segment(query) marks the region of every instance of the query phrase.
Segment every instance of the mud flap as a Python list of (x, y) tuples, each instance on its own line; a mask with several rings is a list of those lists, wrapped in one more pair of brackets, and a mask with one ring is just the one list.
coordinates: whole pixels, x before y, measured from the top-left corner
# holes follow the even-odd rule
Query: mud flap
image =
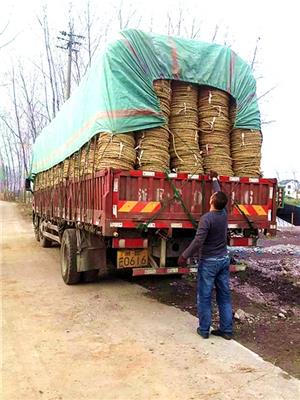
[(77, 272), (83, 272), (93, 270), (99, 270), (101, 275), (107, 272), (106, 251), (106, 246), (104, 241), (96, 235), (82, 231), (77, 230), (77, 250), (78, 248), (77, 257)]

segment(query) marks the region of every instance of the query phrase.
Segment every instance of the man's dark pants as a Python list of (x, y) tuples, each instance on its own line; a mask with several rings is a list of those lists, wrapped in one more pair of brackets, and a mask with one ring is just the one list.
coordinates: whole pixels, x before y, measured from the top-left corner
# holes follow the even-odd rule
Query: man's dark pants
[(197, 296), (197, 304), (199, 320), (200, 331), (204, 334), (208, 333), (211, 325), (212, 311), (212, 292), (215, 285), (216, 290), (216, 298), (219, 310), (220, 324), (219, 328), (222, 333), (232, 334), (232, 312), (231, 297), (229, 283), (229, 270), (230, 260), (228, 256), (212, 258), (203, 259), (199, 262), (198, 269)]

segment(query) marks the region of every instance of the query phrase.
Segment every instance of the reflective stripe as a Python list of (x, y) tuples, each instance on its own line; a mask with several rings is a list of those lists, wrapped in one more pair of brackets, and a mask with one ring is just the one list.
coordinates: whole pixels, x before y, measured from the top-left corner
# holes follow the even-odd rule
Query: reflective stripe
[(258, 205), (252, 205), (253, 209), (256, 211), (257, 215), (267, 215), (267, 212), (262, 206)]
[(199, 175), (188, 174), (188, 179), (199, 179)]
[[(110, 225), (110, 227), (123, 227), (123, 223), (121, 222), (111, 222)], [(98, 220), (97, 222), (96, 220), (96, 224), (99, 224)]]
[(249, 178), (249, 183), (259, 183), (259, 178)]
[(142, 175), (146, 177), (151, 177), (155, 176), (155, 172), (149, 171), (142, 171)]
[(182, 223), (171, 223), (171, 227), (174, 228), (182, 228)]
[(268, 221), (271, 221), (272, 219), (272, 210), (268, 210)]

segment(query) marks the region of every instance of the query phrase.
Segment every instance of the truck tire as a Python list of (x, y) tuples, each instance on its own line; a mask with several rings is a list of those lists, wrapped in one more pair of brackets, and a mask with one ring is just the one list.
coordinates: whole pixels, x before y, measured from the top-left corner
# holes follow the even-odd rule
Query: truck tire
[(61, 244), (61, 274), (63, 279), (66, 284), (70, 285), (75, 284), (79, 282), (81, 277), (81, 273), (77, 271), (77, 262), (76, 258), (77, 252), (77, 248), (76, 229), (66, 229), (63, 234)]
[(89, 270), (91, 271), (87, 271), (83, 272), (83, 274), (82, 278), (83, 282), (89, 283), (94, 282), (96, 281), (99, 275), (99, 270)]

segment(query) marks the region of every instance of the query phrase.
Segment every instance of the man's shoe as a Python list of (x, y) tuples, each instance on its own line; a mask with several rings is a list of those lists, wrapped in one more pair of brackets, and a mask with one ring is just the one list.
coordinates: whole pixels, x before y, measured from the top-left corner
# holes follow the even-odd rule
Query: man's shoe
[(219, 336), (227, 340), (231, 340), (233, 336), (232, 334), (227, 333), (223, 332), (218, 329), (217, 330), (213, 330), (210, 332), (212, 335)]
[(209, 333), (201, 332), (199, 326), (197, 329), (197, 333), (204, 339), (208, 339), (209, 337)]

